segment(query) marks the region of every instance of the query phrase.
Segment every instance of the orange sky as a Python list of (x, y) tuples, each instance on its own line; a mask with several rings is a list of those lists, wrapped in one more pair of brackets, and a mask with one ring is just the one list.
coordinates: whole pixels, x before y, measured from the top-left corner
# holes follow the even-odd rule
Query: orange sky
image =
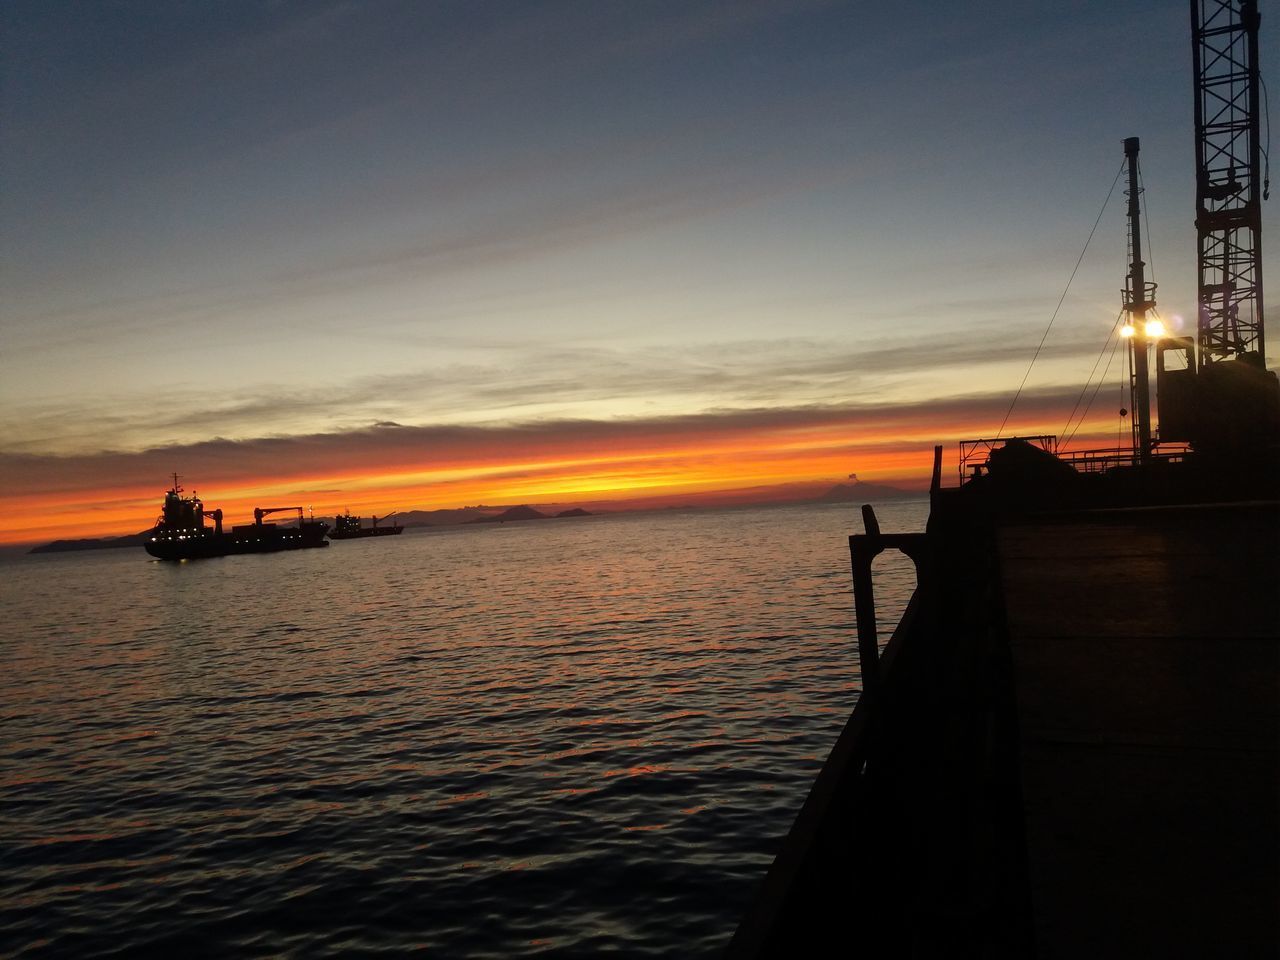
[[(738, 500), (779, 500), (812, 497), (855, 472), (861, 480), (921, 489), (927, 486), (934, 442), (946, 445), (946, 482), (955, 476), (955, 442), (988, 433), (1000, 400), (962, 399), (914, 406), (752, 411), (639, 421), (555, 423), (487, 428), (377, 428), (349, 433), (235, 442), (217, 441), (141, 452), (60, 457), (0, 457), (0, 508), (5, 518), (0, 543), (13, 544), (139, 532), (155, 520), (169, 472), (178, 471), (187, 490), (197, 490), (210, 508), (222, 507), (228, 523), (245, 522), (255, 507), (303, 505), (324, 516), (348, 509), (361, 514), (485, 505), (606, 503), (613, 509), (707, 502), (734, 490)], [(1028, 400), (1024, 416), (1061, 419), (1056, 395)], [(1023, 433), (1050, 429), (1029, 420), (1013, 427)]]
[[(777, 0), (685, 2), (620, 18), (611, 4), (318, 4), (156, 4), (23, 4), (22, 29), (6, 34), (6, 111), (0, 134), (5, 271), (0, 272), (0, 544), (139, 532), (153, 523), (171, 472), (238, 523), (257, 506), (302, 504), (323, 515), (489, 504), (685, 502), (729, 490), (786, 498), (848, 477), (923, 485), (934, 444), (996, 433), (1015, 394), (1027, 387), (1004, 433), (1061, 433), (1082, 390), (1098, 402), (1084, 433), (1112, 445), (1127, 376), (1115, 333), (1130, 253), (1121, 139), (1141, 135), (1144, 248), (1167, 328), (1189, 334), (1197, 316), (1190, 70), (1186, 10), (1170, 4), (998, 4), (983, 18), (961, 3), (929, 3), (926, 28), (905, 30), (896, 6)], [(1132, 71), (1128, 36), (1144, 35), (1144, 70)]]

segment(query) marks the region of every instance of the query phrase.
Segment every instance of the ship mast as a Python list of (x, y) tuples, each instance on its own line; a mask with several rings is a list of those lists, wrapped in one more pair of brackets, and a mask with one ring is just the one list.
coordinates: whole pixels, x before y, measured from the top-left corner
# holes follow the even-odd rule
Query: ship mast
[(1129, 316), (1124, 332), (1129, 336), (1132, 366), (1131, 396), (1134, 450), (1139, 463), (1149, 463), (1152, 453), (1149, 374), (1149, 348), (1152, 336), (1159, 337), (1159, 330), (1148, 330), (1147, 312), (1156, 305), (1154, 299), (1155, 284), (1148, 284), (1145, 278), (1145, 263), (1142, 258), (1138, 163), (1139, 137), (1125, 138), (1124, 147), (1128, 170), (1128, 205), (1130, 264), (1127, 286), (1124, 292), (1124, 307)]

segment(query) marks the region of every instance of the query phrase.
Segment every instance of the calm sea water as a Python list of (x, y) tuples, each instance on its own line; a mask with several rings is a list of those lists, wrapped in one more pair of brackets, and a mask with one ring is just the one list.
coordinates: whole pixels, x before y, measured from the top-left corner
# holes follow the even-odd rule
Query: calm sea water
[[(855, 701), (857, 664), (846, 536), (856, 530), (854, 505), (628, 515), (436, 530), (294, 553), (165, 565), (134, 549), (24, 558), (0, 566), (0, 954), (11, 956), (358, 956), (423, 950), (430, 956), (715, 956), (726, 945)], [(894, 620), (914, 584), (908, 565), (887, 556), (876, 570), (883, 620)], [(927, 505), (907, 502), (877, 509), (887, 532), (922, 529)]]

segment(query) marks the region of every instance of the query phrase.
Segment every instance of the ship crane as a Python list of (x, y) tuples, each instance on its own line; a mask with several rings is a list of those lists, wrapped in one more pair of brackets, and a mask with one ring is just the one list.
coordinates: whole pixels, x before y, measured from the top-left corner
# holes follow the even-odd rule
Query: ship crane
[(1280, 434), (1280, 389), (1275, 374), (1266, 369), (1261, 242), (1261, 203), (1268, 193), (1260, 132), (1259, 12), (1256, 0), (1190, 0), (1195, 93), (1194, 104), (1196, 163), (1196, 228), (1198, 240), (1197, 328), (1196, 337), (1166, 337), (1155, 343), (1159, 428), (1157, 442), (1189, 442), (1197, 450), (1250, 454), (1275, 445)]
[(215, 525), (214, 532), (216, 536), (221, 537), (223, 533), (223, 512), (221, 508), (217, 508), (212, 511), (203, 512), (203, 516), (214, 520)]
[(1195, 88), (1196, 196), (1196, 225), (1198, 237), (1198, 347), (1201, 366), (1238, 358), (1264, 369), (1265, 363), (1261, 250), (1261, 202), (1266, 185), (1260, 174), (1260, 134), (1258, 36), (1260, 18), (1256, 0), (1191, 0)]
[(304, 516), (303, 506), (288, 506), (284, 507), (263, 508), (255, 507), (254, 512), (254, 520), (256, 525), (261, 525), (264, 516), (274, 513), (289, 511), (297, 511), (297, 518), (300, 524), (303, 522)]

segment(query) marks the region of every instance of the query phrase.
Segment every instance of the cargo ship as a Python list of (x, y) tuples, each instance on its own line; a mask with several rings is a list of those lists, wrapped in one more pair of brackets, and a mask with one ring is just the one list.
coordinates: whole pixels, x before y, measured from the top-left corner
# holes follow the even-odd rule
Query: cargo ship
[[(405, 528), (396, 523), (390, 526), (379, 526), (379, 517), (373, 516), (369, 527), (362, 526), (362, 518), (358, 516), (352, 516), (349, 511), (335, 517), (335, 523), (333, 528), (329, 533), (329, 538), (333, 540), (339, 540), (398, 535), (402, 533)], [(394, 517), (394, 513), (380, 519), (384, 521)]]
[[(328, 523), (304, 519), (302, 506), (254, 508), (254, 523), (233, 526), (229, 532), (224, 531), (222, 509), (207, 511), (193, 489), (191, 496), (184, 498), (178, 475), (173, 474), (173, 485), (165, 496), (162, 512), (144, 546), (148, 554), (162, 560), (184, 560), (323, 547), (327, 547)], [(269, 514), (297, 511), (297, 525), (281, 525), (263, 520)], [(204, 525), (207, 518), (213, 521), (213, 527)]]

